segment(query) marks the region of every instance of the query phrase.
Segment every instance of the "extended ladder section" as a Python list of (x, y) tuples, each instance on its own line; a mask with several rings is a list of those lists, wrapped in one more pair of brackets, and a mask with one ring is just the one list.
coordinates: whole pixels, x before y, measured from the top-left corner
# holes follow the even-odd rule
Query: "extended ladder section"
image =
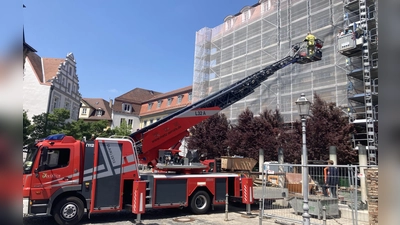
[[(300, 53), (298, 48), (291, 50), (284, 58), (272, 64), (249, 76), (242, 79), (188, 106), (177, 111), (158, 121), (131, 134), (130, 136), (134, 141), (140, 158), (140, 154), (143, 160), (142, 163), (157, 160), (158, 151), (162, 149), (169, 149), (179, 140), (183, 139), (187, 134), (187, 129), (196, 124), (208, 118), (211, 114), (204, 116), (198, 116), (192, 111), (205, 110), (213, 110), (213, 114), (228, 107), (238, 101), (253, 93), (256, 88), (260, 86), (262, 82), (266, 80), (277, 71), (293, 63), (298, 63), (302, 64), (311, 62), (321, 60), (321, 57), (308, 57)], [(298, 45), (303, 48), (304, 43)]]
[(371, 65), (369, 51), (368, 22), (367, 13), (367, 9), (366, 0), (359, 0), (360, 22), (360, 26), (363, 31), (364, 37), (363, 36), (362, 57), (362, 62), (363, 74), (365, 97), (365, 111), (366, 121), (367, 143), (368, 157), (368, 161), (370, 165), (376, 165), (377, 163), (376, 156), (376, 152), (374, 122), (373, 108), (372, 95), (372, 90), (370, 70)]
[[(143, 134), (148, 131), (170, 120), (179, 115), (191, 110), (199, 108), (207, 108), (216, 106), (220, 108), (221, 110), (231, 105), (249, 95), (264, 81), (269, 77), (279, 70), (290, 64), (297, 62), (297, 58), (292, 56), (286, 56), (286, 57), (243, 79), (233, 84), (210, 95), (203, 99), (177, 111), (158, 121), (135, 132), (130, 135), (134, 139), (138, 137), (138, 134)], [(138, 145), (139, 143), (135, 143)]]

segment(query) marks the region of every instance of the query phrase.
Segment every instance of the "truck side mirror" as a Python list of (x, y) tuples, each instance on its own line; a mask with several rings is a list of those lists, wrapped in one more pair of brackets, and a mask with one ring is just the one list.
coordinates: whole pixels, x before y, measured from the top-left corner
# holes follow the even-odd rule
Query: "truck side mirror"
[(36, 177), (37, 179), (39, 175), (39, 172), (37, 168), (34, 170), (34, 173)]

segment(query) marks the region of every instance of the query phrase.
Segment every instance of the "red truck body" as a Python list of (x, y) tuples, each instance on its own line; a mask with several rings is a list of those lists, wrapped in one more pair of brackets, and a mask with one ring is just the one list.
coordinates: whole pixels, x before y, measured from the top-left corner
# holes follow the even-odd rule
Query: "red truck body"
[[(241, 198), (241, 179), (237, 174), (215, 173), (189, 174), (163, 173), (140, 173), (138, 169), (138, 160), (134, 146), (129, 139), (99, 138), (93, 141), (83, 142), (69, 136), (55, 135), (57, 139), (40, 141), (38, 148), (30, 153), (24, 166), (23, 185), (24, 213), (34, 215), (53, 215), (59, 224), (75, 224), (83, 217), (83, 208), (86, 208), (88, 213), (114, 212), (125, 210), (134, 211), (138, 209), (132, 207), (134, 200), (134, 182), (145, 181), (146, 185), (144, 192), (147, 200), (136, 207), (155, 208), (169, 208), (190, 207), (194, 213), (206, 213), (211, 205), (224, 204), (227, 192), (232, 197)], [(47, 153), (47, 159), (42, 159)]]

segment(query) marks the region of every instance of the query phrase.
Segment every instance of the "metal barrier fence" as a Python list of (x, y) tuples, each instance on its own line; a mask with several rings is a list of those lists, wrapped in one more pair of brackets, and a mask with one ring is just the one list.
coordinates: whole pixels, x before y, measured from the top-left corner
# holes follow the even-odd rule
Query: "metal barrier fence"
[[(365, 176), (363, 172), (366, 167), (362, 167), (355, 165), (308, 165), (309, 179), (309, 195), (308, 199), (309, 213), (311, 216), (311, 224), (320, 224), (323, 225), (338, 224), (368, 225), (368, 212), (366, 202), (366, 195)], [(303, 191), (301, 165), (297, 164), (274, 164), (274, 169), (263, 168), (261, 183), (263, 184), (257, 188), (262, 188), (261, 209), (261, 215), (263, 218), (272, 219), (278, 224), (293, 224), (302, 223), (303, 203)], [(282, 198), (276, 199), (269, 199), (269, 193), (276, 192), (282, 193)], [(336, 176), (331, 169), (331, 174), (328, 174), (329, 168), (335, 168)], [(331, 182), (331, 185), (327, 185), (327, 182)], [(333, 179), (328, 179), (330, 175)]]

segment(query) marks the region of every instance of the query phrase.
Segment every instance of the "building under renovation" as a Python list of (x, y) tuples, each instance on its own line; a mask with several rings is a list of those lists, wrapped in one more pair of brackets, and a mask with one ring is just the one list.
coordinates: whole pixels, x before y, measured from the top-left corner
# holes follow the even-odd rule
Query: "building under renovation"
[[(307, 64), (296, 64), (290, 65), (277, 72), (266, 81), (249, 96), (227, 108), (223, 112), (231, 121), (235, 121), (240, 113), (248, 107), (255, 115), (266, 109), (279, 109), (284, 118), (285, 122), (295, 121), (298, 117), (295, 102), (301, 93), (305, 93), (306, 97), (312, 101), (315, 92), (328, 102), (334, 102), (346, 113), (355, 113), (350, 122), (357, 122), (360, 130), (365, 130), (364, 135), (354, 136), (354, 143), (361, 143), (371, 150), (377, 145), (377, 138), (373, 127), (376, 121), (377, 101), (377, 43), (377, 0), (260, 0), (253, 5), (243, 7), (241, 11), (236, 14), (226, 16), (219, 26), (212, 28), (204, 27), (196, 33), (195, 53), (193, 83), (193, 100), (196, 101), (233, 83), (288, 55), (291, 50), (292, 45), (303, 41), (309, 31), (324, 42), (322, 60)], [(377, 161), (370, 157), (371, 163)], [(376, 152), (370, 152), (373, 157)], [(352, 35), (345, 33), (352, 31)]]

